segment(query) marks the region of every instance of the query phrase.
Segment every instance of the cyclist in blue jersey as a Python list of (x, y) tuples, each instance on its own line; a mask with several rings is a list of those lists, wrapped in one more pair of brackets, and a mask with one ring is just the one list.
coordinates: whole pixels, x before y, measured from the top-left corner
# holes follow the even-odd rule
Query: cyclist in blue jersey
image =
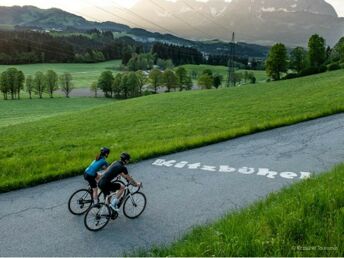
[(94, 205), (98, 205), (99, 202), (98, 197), (98, 192), (97, 181), (99, 180), (100, 176), (97, 171), (104, 170), (109, 166), (109, 165), (106, 160), (106, 159), (110, 153), (110, 149), (105, 147), (101, 148), (100, 153), (96, 158), (85, 171), (84, 174), (84, 178), (89, 184), (93, 191), (93, 197)]

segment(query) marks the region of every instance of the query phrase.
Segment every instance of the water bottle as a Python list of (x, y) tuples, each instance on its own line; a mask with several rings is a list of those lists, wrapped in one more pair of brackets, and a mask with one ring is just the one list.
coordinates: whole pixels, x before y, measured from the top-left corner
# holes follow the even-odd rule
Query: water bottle
[(113, 197), (111, 201), (111, 206), (115, 208), (118, 202), (118, 199), (115, 197)]

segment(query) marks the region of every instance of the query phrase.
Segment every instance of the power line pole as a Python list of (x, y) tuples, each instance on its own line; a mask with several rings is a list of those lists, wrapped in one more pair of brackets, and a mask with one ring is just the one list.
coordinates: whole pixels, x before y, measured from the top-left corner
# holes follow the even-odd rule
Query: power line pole
[(232, 40), (230, 48), (230, 54), (228, 64), (228, 80), (227, 85), (228, 87), (233, 86), (235, 86), (234, 80), (235, 66), (235, 59), (234, 61), (235, 53), (235, 32), (233, 32), (232, 36)]

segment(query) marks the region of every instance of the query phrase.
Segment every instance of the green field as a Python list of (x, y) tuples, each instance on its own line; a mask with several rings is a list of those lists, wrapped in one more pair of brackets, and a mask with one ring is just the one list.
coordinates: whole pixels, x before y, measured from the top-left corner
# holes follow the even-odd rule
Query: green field
[(54, 116), (68, 113), (79, 112), (83, 110), (89, 109), (110, 103), (112, 100), (101, 98), (103, 99), (89, 98), (75, 98), (71, 99), (63, 98), (55, 98), (53, 99), (47, 98), (43, 99), (23, 99), (19, 101), (0, 101), (0, 128), (6, 126), (35, 121), (46, 118)]
[(73, 82), (75, 87), (80, 88), (89, 88), (93, 82), (97, 81), (99, 76), (103, 71), (110, 70), (115, 73), (119, 71), (119, 67), (122, 61), (119, 60), (112, 61), (104, 62), (93, 64), (67, 64), (69, 63), (62, 64), (38, 64), (16, 65), (0, 65), (0, 73), (9, 68), (10, 67), (14, 67), (24, 72), (25, 76), (30, 75), (34, 75), (38, 71), (44, 72), (51, 69), (60, 74), (67, 72), (71, 73), (73, 77)]
[(315, 178), (300, 182), (278, 193), (271, 194), (268, 198), (240, 211), (230, 214), (210, 225), (197, 227), (180, 240), (168, 247), (155, 248), (149, 251), (144, 251), (133, 255), (138, 256), (179, 257), (282, 257), (344, 257), (344, 243), (343, 239), (344, 225), (344, 164), (337, 167), (330, 172)]
[[(199, 75), (206, 69), (208, 69), (212, 70), (213, 74), (218, 74), (222, 75), (224, 79), (223, 84), (224, 86), (226, 83), (226, 79), (228, 76), (228, 67), (224, 66), (201, 65), (184, 65), (181, 67), (184, 67), (190, 74), (193, 70), (194, 71)], [(264, 82), (266, 81), (267, 77), (266, 73), (265, 71), (261, 71), (255, 70), (256, 71), (250, 70), (246, 70), (254, 73), (257, 80), (257, 83)], [(238, 73), (245, 72), (245, 70), (237, 70)]]
[(75, 113), (58, 115), (37, 121), (13, 125), (0, 128), (0, 192), (36, 184), (72, 175), (80, 174), (97, 152), (101, 146), (109, 146), (112, 150), (110, 159), (116, 159), (121, 151), (129, 151), (136, 160), (204, 145), (263, 130), (344, 111), (344, 75), (342, 70), (298, 79), (232, 88), (215, 90), (180, 92), (154, 95), (123, 101), (117, 101), (101, 107)]

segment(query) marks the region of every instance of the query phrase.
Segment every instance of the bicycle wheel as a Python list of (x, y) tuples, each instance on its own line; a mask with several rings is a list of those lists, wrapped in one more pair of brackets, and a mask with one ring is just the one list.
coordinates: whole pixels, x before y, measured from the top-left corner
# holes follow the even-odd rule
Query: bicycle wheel
[(124, 202), (123, 208), (123, 212), (125, 216), (131, 219), (134, 219), (138, 217), (142, 214), (145, 209), (146, 205), (146, 198), (144, 194), (140, 192), (139, 192), (132, 194), (127, 197)]
[(105, 227), (108, 223), (111, 217), (111, 211), (108, 205), (102, 203), (101, 202), (99, 207), (92, 206), (87, 212), (84, 218), (84, 224), (88, 230), (93, 231), (98, 231)]
[(68, 208), (71, 213), (75, 215), (81, 215), (85, 213), (89, 208), (93, 202), (92, 197), (90, 190), (86, 189), (81, 189), (73, 193), (69, 199), (68, 204)]

